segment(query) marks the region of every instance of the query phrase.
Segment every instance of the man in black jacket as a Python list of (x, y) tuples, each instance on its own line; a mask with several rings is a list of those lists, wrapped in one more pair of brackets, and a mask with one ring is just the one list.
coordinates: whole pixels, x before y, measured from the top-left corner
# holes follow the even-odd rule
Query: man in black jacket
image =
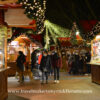
[(34, 47), (33, 50), (33, 51), (31, 55), (31, 69), (32, 71), (34, 67), (35, 69), (36, 65), (36, 54), (37, 50), (34, 50)]
[(42, 71), (42, 85), (44, 82), (44, 77), (46, 77), (46, 85), (48, 82), (48, 73), (50, 73), (51, 69), (51, 61), (50, 57), (47, 52), (48, 51), (44, 51), (43, 54), (40, 66), (40, 70)]
[(23, 82), (24, 80), (24, 74), (23, 76), (24, 68), (24, 64), (26, 60), (26, 58), (22, 51), (19, 51), (19, 56), (18, 56), (16, 61), (17, 63), (18, 70), (19, 74), (20, 77), (19, 82)]

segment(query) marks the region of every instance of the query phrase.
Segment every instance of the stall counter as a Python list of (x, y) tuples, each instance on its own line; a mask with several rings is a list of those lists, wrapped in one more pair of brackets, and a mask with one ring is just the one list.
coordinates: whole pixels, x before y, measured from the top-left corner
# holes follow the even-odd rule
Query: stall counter
[(100, 63), (90, 63), (92, 62), (88, 63), (91, 64), (91, 70), (92, 82), (99, 84), (100, 84)]
[(4, 68), (0, 69), (0, 100), (6, 100), (6, 99), (8, 96), (8, 89), (7, 84), (8, 86), (7, 81), (7, 76), (9, 75), (7, 75), (9, 68)]

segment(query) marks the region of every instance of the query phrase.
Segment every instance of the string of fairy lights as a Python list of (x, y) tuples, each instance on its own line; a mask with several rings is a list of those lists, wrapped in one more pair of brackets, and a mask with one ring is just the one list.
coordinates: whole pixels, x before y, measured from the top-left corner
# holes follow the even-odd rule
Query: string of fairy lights
[(88, 32), (86, 36), (85, 35), (85, 39), (89, 40), (90, 41), (98, 34), (100, 33), (100, 21), (98, 21), (98, 23), (93, 27), (92, 31)]
[(25, 13), (30, 19), (35, 19), (36, 21), (37, 30), (37, 34), (39, 34), (43, 32), (44, 28), (45, 15), (46, 7), (46, 0), (41, 1), (43, 0), (18, 0), (18, 4), (19, 2), (25, 10), (24, 14)]

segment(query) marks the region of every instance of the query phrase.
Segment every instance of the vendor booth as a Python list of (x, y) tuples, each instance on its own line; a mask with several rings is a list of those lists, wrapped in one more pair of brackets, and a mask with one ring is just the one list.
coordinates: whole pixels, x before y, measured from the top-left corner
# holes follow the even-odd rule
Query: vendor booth
[(7, 52), (6, 54), (7, 50), (6, 48), (7, 46), (7, 27), (2, 25), (0, 27), (0, 100), (4, 100), (8, 97), (7, 84), (7, 74), (8, 70), (7, 65)]
[(91, 60), (90, 64), (93, 65), (91, 67), (92, 81), (93, 82), (98, 83), (96, 84), (100, 84), (100, 35), (97, 35), (95, 39), (91, 42), (92, 46), (90, 47), (92, 48), (91, 55)]
[(21, 35), (8, 44), (7, 49), (8, 54), (7, 57), (7, 62), (8, 66), (12, 67), (11, 68), (8, 74), (10, 75), (8, 76), (15, 75), (16, 74), (16, 70), (17, 68), (16, 64), (16, 60), (18, 56), (18, 52), (21, 51), (23, 52), (26, 57), (25, 68), (27, 67), (27, 70), (29, 68), (30, 70), (31, 64), (30, 66), (31, 60), (31, 54), (33, 50), (33, 48), (36, 49), (40, 47), (40, 45), (36, 43), (31, 41), (28, 37), (24, 35)]

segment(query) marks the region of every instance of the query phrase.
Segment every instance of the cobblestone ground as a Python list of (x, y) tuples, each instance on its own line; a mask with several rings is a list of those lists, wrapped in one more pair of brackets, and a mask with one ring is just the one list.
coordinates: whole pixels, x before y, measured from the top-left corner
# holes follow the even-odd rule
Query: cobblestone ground
[(39, 80), (35, 80), (31, 81), (27, 78), (26, 78), (24, 83), (22, 84), (18, 83), (16, 78), (12, 77), (8, 78), (8, 89), (9, 95), (7, 100), (100, 100), (100, 85), (98, 85), (94, 83), (91, 82), (91, 76), (70, 76), (65, 73), (61, 73), (60, 79), (60, 83), (58, 84), (54, 84), (53, 80), (53, 76), (50, 76), (49, 79), (49, 83), (47, 84), (41, 84)]

